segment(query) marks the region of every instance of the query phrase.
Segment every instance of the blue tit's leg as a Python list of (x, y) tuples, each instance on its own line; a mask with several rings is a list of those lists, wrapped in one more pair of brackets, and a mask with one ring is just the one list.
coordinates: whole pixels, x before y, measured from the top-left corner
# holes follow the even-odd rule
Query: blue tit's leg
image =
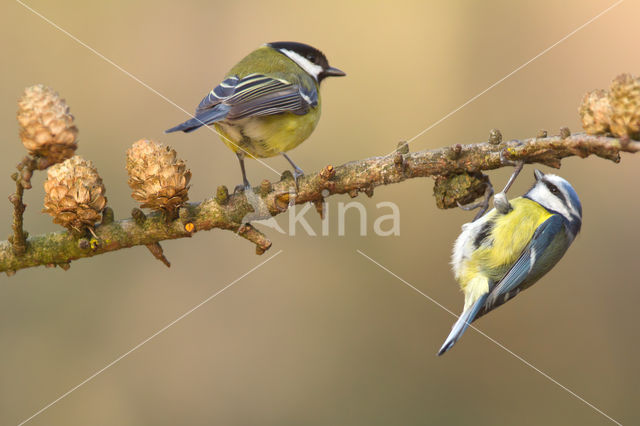
[(246, 190), (251, 188), (250, 184), (246, 176), (245, 166), (244, 162), (245, 154), (243, 151), (238, 151), (236, 154), (239, 161), (242, 174), (243, 181), (243, 185), (240, 185), (236, 186), (235, 190), (236, 192)]
[(296, 184), (296, 188), (298, 185), (298, 178), (299, 178), (305, 175), (304, 174), (303, 170), (298, 167), (286, 154), (287, 153), (282, 153), (283, 157), (290, 163), (294, 170), (294, 179)]
[(475, 209), (480, 208), (480, 209), (472, 221), (475, 221), (482, 217), (489, 207), (489, 201), (494, 194), (494, 190), (490, 180), (487, 180), (487, 185), (482, 201), (475, 203), (471, 204), (463, 205), (458, 202), (457, 201), (458, 207), (466, 211), (470, 211)]
[(511, 164), (515, 165), (515, 169), (513, 173), (502, 191), (494, 196), (494, 206), (498, 212), (502, 214), (506, 214), (512, 210), (512, 207), (509, 202), (506, 196), (506, 192), (508, 191), (519, 174), (522, 170), (524, 165), (524, 161), (519, 161), (515, 162), (515, 163), (505, 159), (503, 155), (504, 151), (500, 155), (501, 161), (504, 163)]
[(506, 194), (506, 193), (510, 188), (517, 177), (522, 170), (524, 165), (524, 161), (518, 161), (514, 163), (515, 167), (515, 169), (504, 188), (501, 192)]

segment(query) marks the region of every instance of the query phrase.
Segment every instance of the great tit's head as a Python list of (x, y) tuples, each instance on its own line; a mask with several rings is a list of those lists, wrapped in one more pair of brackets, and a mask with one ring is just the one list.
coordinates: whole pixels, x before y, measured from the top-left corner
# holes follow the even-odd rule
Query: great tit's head
[(336, 68), (330, 66), (326, 57), (321, 51), (311, 46), (302, 43), (294, 42), (273, 42), (266, 45), (285, 55), (301, 67), (307, 73), (313, 77), (316, 81), (321, 82), (324, 78), (334, 76), (346, 76), (344, 72)]
[(545, 174), (536, 169), (534, 173), (536, 181), (533, 187), (527, 192), (526, 197), (540, 204), (548, 210), (562, 215), (572, 225), (571, 227), (575, 235), (579, 231), (582, 219), (582, 205), (576, 192), (569, 182), (559, 176), (550, 174)]

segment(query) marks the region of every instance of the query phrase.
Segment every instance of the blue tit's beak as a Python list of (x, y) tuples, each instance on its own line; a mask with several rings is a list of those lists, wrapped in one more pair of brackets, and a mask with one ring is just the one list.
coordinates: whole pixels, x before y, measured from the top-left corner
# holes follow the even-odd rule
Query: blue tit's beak
[(346, 76), (346, 73), (342, 71), (339, 69), (333, 67), (329, 67), (323, 71), (324, 76), (330, 77), (331, 76), (335, 77)]
[(544, 176), (544, 173), (537, 169), (535, 169), (534, 172), (534, 176), (536, 180), (536, 181), (540, 181)]

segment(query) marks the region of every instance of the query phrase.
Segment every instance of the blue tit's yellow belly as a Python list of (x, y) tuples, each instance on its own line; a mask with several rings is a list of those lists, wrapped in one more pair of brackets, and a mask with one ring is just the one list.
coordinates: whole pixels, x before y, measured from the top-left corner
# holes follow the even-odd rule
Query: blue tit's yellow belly
[(285, 113), (260, 117), (251, 117), (239, 120), (227, 120), (215, 123), (215, 127), (221, 135), (224, 143), (235, 152), (243, 150), (251, 156), (262, 158), (271, 157), (293, 149), (309, 137), (315, 128), (320, 117), (320, 108), (311, 108), (308, 113), (301, 115), (290, 113)]
[(499, 213), (494, 210), (487, 214), (487, 220), (493, 221), (493, 227), (484, 242), (475, 249), (469, 258), (464, 261), (459, 276), (460, 287), (465, 291), (475, 291), (467, 286), (478, 286), (479, 281), (482, 281), (482, 287), (488, 286), (488, 281), (496, 282), (501, 279), (516, 261), (531, 240), (536, 229), (551, 216), (551, 213), (539, 204), (526, 198), (519, 197), (510, 201), (513, 210), (505, 215)]

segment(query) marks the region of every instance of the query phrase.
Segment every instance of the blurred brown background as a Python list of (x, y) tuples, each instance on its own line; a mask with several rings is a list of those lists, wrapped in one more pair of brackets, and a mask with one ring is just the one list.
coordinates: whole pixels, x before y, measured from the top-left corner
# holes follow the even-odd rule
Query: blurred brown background
[[(472, 213), (436, 210), (430, 180), (423, 179), (378, 189), (373, 199), (357, 198), (368, 207), (370, 235), (378, 201), (393, 201), (401, 207), (401, 237), (360, 237), (357, 217), (351, 211), (346, 237), (338, 237), (335, 220), (329, 237), (309, 237), (299, 228), (295, 238), (269, 231), (275, 245), (264, 257), (255, 257), (252, 245), (228, 232), (213, 231), (163, 245), (173, 267), (168, 270), (141, 247), (74, 262), (68, 272), (38, 268), (21, 271), (13, 278), (0, 277), (0, 424), (17, 424), (281, 248), (282, 254), (31, 421), (32, 425), (237, 425), (608, 424), (605, 418), (471, 329), (446, 357), (435, 357), (455, 318), (355, 252), (360, 249), (450, 309), (459, 312), (463, 300), (448, 266), (452, 242)], [(189, 111), (235, 62), (265, 41), (298, 40), (317, 46), (349, 77), (329, 80), (323, 85), (323, 117), (313, 137), (290, 154), (305, 171), (389, 152), (399, 140), (410, 138), (612, 4), (608, 1), (523, 2), (233, 1), (117, 1), (103, 2), (30, 0), (28, 4)], [(584, 202), (584, 229), (562, 262), (534, 288), (475, 324), (479, 328), (622, 423), (639, 424), (638, 264), (639, 156), (625, 155), (620, 165), (594, 158), (565, 160), (559, 173), (571, 181)], [(187, 116), (14, 1), (1, 5), (2, 82), (0, 86), (0, 126), (2, 137), (0, 195), (14, 189), (8, 175), (24, 153), (16, 132), (16, 101), (25, 86), (42, 82), (55, 88), (67, 99), (81, 132), (79, 154), (95, 162), (105, 182), (110, 205), (121, 219), (135, 206), (125, 181), (124, 154), (132, 142), (146, 136), (173, 145), (193, 170), (192, 201), (210, 196), (219, 183), (232, 187), (241, 181), (235, 157), (210, 131), (165, 135), (161, 132)], [(495, 126), (508, 138), (529, 137), (543, 128), (555, 133), (563, 125), (579, 130), (577, 107), (586, 90), (605, 87), (620, 72), (640, 73), (638, 4), (627, 0), (414, 142), (412, 150), (482, 141)], [(33, 235), (58, 229), (41, 213), (44, 173), (38, 173), (28, 194), (27, 228)], [(257, 162), (248, 163), (251, 182), (277, 177)], [(512, 192), (522, 193), (532, 183), (532, 166), (528, 166)], [(10, 203), (1, 203), (0, 221), (9, 235)], [(502, 186), (512, 170), (504, 169), (491, 174), (495, 186)], [(266, 160), (277, 171), (288, 167), (282, 158)], [(332, 213), (349, 197), (329, 199)], [(313, 228), (321, 230), (316, 213), (307, 215)], [(289, 219), (283, 214), (277, 220), (285, 228)]]

